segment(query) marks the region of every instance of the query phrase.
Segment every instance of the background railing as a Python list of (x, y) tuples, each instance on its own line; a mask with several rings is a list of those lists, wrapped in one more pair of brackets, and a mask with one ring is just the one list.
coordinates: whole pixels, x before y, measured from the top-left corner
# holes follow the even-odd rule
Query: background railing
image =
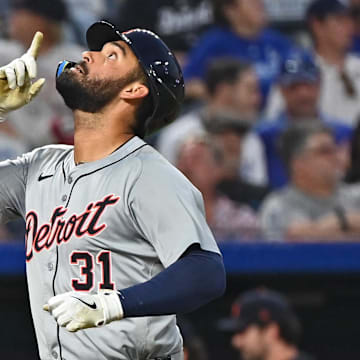
[[(225, 359), (230, 360), (239, 359), (230, 346), (230, 335), (219, 332), (216, 325), (220, 319), (229, 315), (231, 304), (240, 292), (256, 287), (264, 286), (280, 291), (286, 295), (292, 304), (303, 325), (303, 334), (301, 347), (316, 356), (318, 360), (360, 360), (360, 344), (358, 340), (358, 327), (360, 296), (360, 244), (343, 243), (329, 244), (241, 244), (229, 243), (221, 246), (227, 273), (227, 290), (225, 296), (186, 316), (206, 342), (209, 352), (209, 360)], [(31, 320), (25, 276), (24, 243), (0, 244), (0, 317), (4, 325), (0, 329), (0, 359), (24, 360), (38, 359), (35, 337)]]

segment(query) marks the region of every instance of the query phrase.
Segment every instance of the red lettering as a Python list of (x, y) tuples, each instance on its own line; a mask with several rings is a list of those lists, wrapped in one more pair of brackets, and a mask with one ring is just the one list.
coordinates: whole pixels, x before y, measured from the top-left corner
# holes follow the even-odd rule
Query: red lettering
[(85, 235), (92, 237), (100, 233), (107, 227), (106, 223), (100, 223), (102, 215), (107, 207), (116, 204), (120, 198), (112, 194), (105, 197), (101, 200), (95, 203), (88, 204), (85, 211), (79, 215), (73, 214), (66, 220), (62, 217), (67, 213), (68, 209), (61, 206), (54, 209), (49, 223), (45, 223), (38, 227), (39, 217), (35, 211), (29, 211), (26, 217), (26, 261), (28, 262), (33, 258), (34, 252), (40, 252), (46, 249), (50, 249), (54, 244), (59, 245), (68, 241), (74, 236), (80, 238)]

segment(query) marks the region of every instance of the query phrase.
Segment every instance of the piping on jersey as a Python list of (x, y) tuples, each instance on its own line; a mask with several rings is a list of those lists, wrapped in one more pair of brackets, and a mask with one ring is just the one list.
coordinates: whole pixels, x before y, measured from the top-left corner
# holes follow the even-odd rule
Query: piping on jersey
[[(120, 159), (104, 166), (93, 171), (82, 175), (77, 178), (76, 179), (73, 184), (68, 198), (65, 207), (66, 208), (68, 207), (72, 194), (74, 188), (77, 182), (82, 178), (93, 174), (97, 172), (115, 164), (123, 160), (132, 154), (144, 147), (149, 145), (145, 143), (134, 150)], [(58, 252), (58, 246), (56, 246), (56, 263), (52, 284), (53, 293), (54, 297), (56, 294), (55, 284), (59, 261), (58, 260), (59, 257)], [(59, 348), (59, 360), (63, 360), (62, 353), (62, 347), (60, 337), (60, 328), (58, 324), (57, 326), (57, 337)], [(123, 144), (124, 146), (127, 142)], [(127, 140), (130, 141), (131, 139)]]

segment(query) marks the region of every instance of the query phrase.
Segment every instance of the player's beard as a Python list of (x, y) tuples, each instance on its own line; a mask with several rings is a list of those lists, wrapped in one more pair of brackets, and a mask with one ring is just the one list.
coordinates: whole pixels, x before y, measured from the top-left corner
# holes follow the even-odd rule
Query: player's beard
[(139, 71), (137, 70), (130, 71), (122, 78), (113, 80), (109, 79), (90, 79), (86, 76), (88, 72), (85, 64), (83, 62), (79, 63), (84, 71), (83, 75), (75, 72), (67, 70), (62, 73), (56, 80), (56, 87), (58, 91), (63, 98), (66, 105), (72, 110), (80, 110), (85, 112), (94, 113), (100, 112), (104, 107), (114, 100), (121, 90), (126, 86), (139, 78)]

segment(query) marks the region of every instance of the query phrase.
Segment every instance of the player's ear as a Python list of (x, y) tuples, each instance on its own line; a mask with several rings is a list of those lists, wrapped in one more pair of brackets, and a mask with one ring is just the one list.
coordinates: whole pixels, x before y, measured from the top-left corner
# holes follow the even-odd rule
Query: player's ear
[(147, 86), (139, 82), (135, 82), (131, 84), (130, 84), (123, 89), (120, 94), (121, 98), (129, 100), (134, 99), (138, 99), (143, 98), (147, 96), (149, 92), (149, 90)]

